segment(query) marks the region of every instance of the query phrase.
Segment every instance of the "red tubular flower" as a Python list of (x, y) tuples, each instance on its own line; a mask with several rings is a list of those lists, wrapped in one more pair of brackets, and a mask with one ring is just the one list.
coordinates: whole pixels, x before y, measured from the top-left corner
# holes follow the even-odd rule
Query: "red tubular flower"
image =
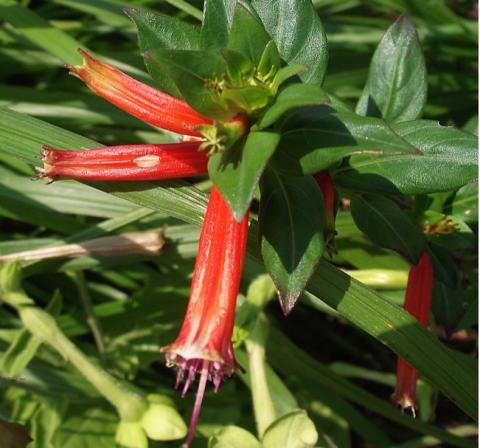
[(199, 243), (198, 253), (194, 270), (190, 298), (184, 321), (179, 335), (175, 342), (162, 349), (166, 355), (167, 365), (177, 365), (179, 369), (177, 377), (176, 388), (185, 379), (182, 395), (183, 397), (199, 372), (200, 380), (186, 444), (190, 444), (193, 438), (207, 381), (212, 380), (215, 392), (219, 390), (223, 376), (230, 376), (237, 368), (231, 341), (234, 324), (235, 309), (244, 259), (248, 229), (248, 212), (239, 224), (216, 187), (212, 188)]
[[(404, 309), (417, 319), (421, 325), (427, 326), (431, 306), (433, 283), (433, 269), (430, 258), (426, 251), (422, 255), (418, 264), (411, 267), (409, 274), (404, 305)], [(411, 409), (414, 416), (415, 415), (416, 397), (416, 388), (418, 376), (418, 371), (404, 359), (399, 357), (397, 363), (397, 384), (393, 399), (402, 409)]]
[(199, 150), (200, 142), (189, 142), (189, 143), (133, 145), (102, 147), (84, 151), (78, 151), (58, 150), (44, 144), (42, 152), (43, 168), (37, 168), (40, 177), (47, 177), (51, 179), (64, 178), (95, 181), (116, 180), (124, 181), (155, 180), (203, 175), (207, 173), (207, 155)]
[(84, 64), (80, 66), (66, 65), (70, 72), (85, 82), (89, 88), (97, 94), (121, 109), (146, 122), (157, 127), (184, 135), (201, 136), (200, 132), (196, 130), (197, 126), (214, 123), (211, 119), (204, 117), (191, 108), (187, 103), (155, 89), (132, 78), (110, 65), (102, 62), (92, 56), (84, 50), (78, 49), (84, 58)]

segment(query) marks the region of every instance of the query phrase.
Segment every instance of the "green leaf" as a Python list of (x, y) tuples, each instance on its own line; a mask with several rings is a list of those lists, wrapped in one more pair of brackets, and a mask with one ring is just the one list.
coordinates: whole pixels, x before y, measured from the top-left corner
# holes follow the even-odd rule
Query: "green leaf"
[(55, 440), (55, 445), (64, 448), (83, 448), (87, 447), (106, 448), (111, 448), (115, 446), (113, 437), (115, 433), (115, 429), (118, 423), (118, 417), (111, 412), (100, 408), (86, 407), (83, 403), (75, 408), (70, 405), (67, 417), (62, 425), (57, 432)]
[(399, 122), (417, 119), (421, 116), (427, 95), (427, 74), (423, 55), (414, 25), (406, 15), (401, 15), (393, 25), (387, 30), (375, 52), (372, 60), (366, 85), (356, 109), (358, 114), (383, 118), (388, 122)]
[(204, 15), (201, 32), (201, 42), (202, 48), (210, 50), (224, 48), (227, 46), (229, 31), (232, 23), (237, 0), (204, 0)]
[(159, 441), (165, 441), (176, 440), (184, 438), (187, 434), (188, 429), (178, 411), (172, 406), (168, 404), (160, 402), (150, 402), (147, 410), (142, 417), (142, 426), (146, 433), (149, 439)]
[(283, 311), (286, 315), (291, 311), (320, 260), (324, 250), (323, 226), (324, 222), (323, 201), (320, 189), (312, 177), (282, 177), (272, 169), (265, 173), (261, 183), (261, 200), (259, 220), (260, 231), (261, 251), (266, 268), (273, 280), (278, 292)]
[(267, 429), (262, 438), (262, 446), (265, 448), (305, 448), (314, 447), (318, 439), (318, 434), (313, 423), (307, 415), (305, 411), (300, 409), (289, 412), (272, 423)]
[(211, 51), (175, 50), (149, 50), (144, 56), (170, 77), (186, 102), (199, 112), (209, 117), (224, 120), (232, 115), (224, 104), (222, 104), (218, 94), (215, 89), (215, 84), (222, 81), (222, 77), (226, 72), (226, 63), (220, 55)]
[(269, 42), (270, 38), (263, 26), (260, 20), (256, 17), (241, 4), (237, 3), (235, 10), (227, 45), (228, 48), (238, 51), (248, 57), (253, 64), (258, 65), (260, 61), (265, 48)]
[(386, 154), (414, 154), (418, 152), (414, 147), (394, 132), (381, 120), (377, 118), (363, 117), (347, 112), (335, 112), (330, 106), (308, 106), (296, 109), (286, 117), (282, 125), (282, 136), (278, 150), (274, 159), (275, 167), (283, 172), (294, 174), (314, 174), (329, 167), (347, 156), (357, 154), (375, 154), (375, 160), (380, 160)]
[[(126, 8), (125, 12), (133, 21), (137, 27), (138, 31), (138, 41), (140, 49), (142, 53), (157, 49), (192, 50), (196, 50), (200, 48), (200, 34), (197, 28), (175, 18), (149, 11), (133, 8)], [(167, 76), (163, 70), (159, 70), (159, 66), (146, 58), (145, 63), (148, 71), (161, 90), (169, 93), (177, 97), (181, 97), (181, 93), (172, 80)]]
[(15, 29), (34, 45), (39, 47), (57, 57), (59, 66), (61, 62), (75, 64), (81, 62), (81, 57), (76, 50), (82, 45), (68, 34), (55, 27), (31, 10), (16, 2), (11, 0), (1, 1), (0, 8), (0, 17), (11, 24)]
[(272, 125), (287, 112), (297, 107), (309, 105), (317, 105), (327, 103), (329, 102), (329, 98), (325, 91), (321, 88), (313, 85), (296, 83), (288, 86), (279, 93), (274, 102), (265, 112), (255, 124), (253, 129), (263, 129)]
[(454, 331), (464, 315), (468, 305), (465, 293), (461, 288), (451, 288), (444, 283), (435, 280), (432, 295), (432, 310), (435, 316), (437, 322), (444, 325), (448, 333)]
[[(476, 396), (471, 391), (477, 388), (477, 373), (475, 368), (460, 360), (457, 353), (445, 347), (426, 329), (419, 325), (414, 318), (387, 299), (371, 290), (327, 262), (322, 262), (308, 284), (308, 291), (336, 310), (344, 318), (363, 330), (415, 366), (425, 378), (461, 409), (475, 418), (478, 408)], [(200, 225), (206, 208), (207, 195), (181, 181), (153, 182), (112, 183), (95, 183), (96, 188), (102, 189), (141, 205), (193, 224)], [(38, 150), (45, 141), (54, 146), (91, 148), (99, 145), (96, 142), (30, 117), (0, 108), (0, 152), (32, 164), (38, 163)], [(433, 427), (403, 416), (395, 409), (381, 400), (374, 401), (370, 394), (361, 404), (375, 412), (380, 408), (389, 410), (389, 418), (407, 427), (437, 436), (453, 445), (471, 447), (472, 443)], [(258, 259), (256, 247), (251, 243), (244, 275), (256, 274), (263, 269)], [(70, 331), (78, 331), (78, 323), (68, 319), (63, 323), (70, 325)], [(104, 305), (119, 310), (124, 309), (119, 301)], [(339, 390), (334, 380), (328, 384), (332, 390)], [(100, 446), (98, 435), (96, 441), (86, 444)], [(82, 422), (78, 420), (70, 426), (74, 428)], [(319, 372), (313, 368), (313, 380)], [(106, 431), (106, 423), (102, 422), (102, 431)], [(70, 448), (70, 445), (59, 443), (63, 448)], [(287, 359), (284, 353), (283, 362)], [(111, 447), (111, 442), (105, 446)]]
[(457, 217), (468, 223), (473, 223), (478, 221), (478, 183), (470, 183), (460, 188), (455, 194), (451, 202), (447, 208), (447, 213)]
[(242, 219), (249, 206), (260, 178), (268, 161), (274, 152), (279, 140), (279, 135), (273, 132), (250, 132), (244, 144), (240, 142), (222, 153), (217, 153), (210, 157), (208, 168), (211, 179), (228, 203), (238, 222)]
[(61, 426), (67, 403), (65, 398), (63, 399), (50, 399), (42, 398), (41, 404), (37, 409), (31, 420), (31, 434), (33, 441), (29, 444), (29, 448), (54, 448), (55, 446), (53, 442), (56, 433), (60, 426)]
[(221, 98), (234, 110), (242, 110), (249, 114), (256, 110), (264, 108), (268, 103), (271, 97), (271, 91), (263, 86), (246, 86), (239, 88), (226, 88), (221, 94)]
[(334, 181), (340, 186), (354, 190), (392, 194), (424, 194), (455, 190), (469, 183), (477, 182), (478, 173), (477, 137), (454, 128), (441, 126), (435, 122), (424, 120), (420, 120), (393, 125), (392, 129), (412, 145), (421, 150), (423, 155), (404, 154), (388, 157), (355, 156), (350, 159), (349, 165), (336, 170), (334, 174)]
[(307, 71), (308, 69), (307, 65), (297, 64), (292, 64), (281, 68), (275, 75), (272, 84), (272, 88), (275, 92), (283, 82), (289, 79)]
[(226, 426), (213, 434), (208, 441), (208, 448), (262, 448), (262, 446), (258, 440), (249, 432), (242, 428), (232, 425)]
[(419, 227), (415, 226), (403, 211), (391, 200), (385, 197), (374, 195), (351, 196), (351, 210), (353, 218), (359, 229), (363, 232), (375, 243), (382, 247), (394, 250), (405, 257), (413, 264), (417, 264), (425, 247), (426, 241), (424, 234)]
[(14, 377), (19, 376), (34, 356), (41, 344), (41, 341), (34, 339), (28, 330), (24, 329), (19, 331), (15, 338), (7, 350), (3, 355), (1, 359), (0, 368), (2, 374)]
[(289, 64), (299, 64), (308, 66), (308, 71), (300, 76), (302, 81), (321, 86), (326, 71), (328, 56), (326, 35), (315, 8), (310, 0), (286, 0), (276, 3), (274, 7), (271, 2), (260, 0), (252, 0), (252, 5), (260, 17), (266, 30), (276, 44), (282, 59)]

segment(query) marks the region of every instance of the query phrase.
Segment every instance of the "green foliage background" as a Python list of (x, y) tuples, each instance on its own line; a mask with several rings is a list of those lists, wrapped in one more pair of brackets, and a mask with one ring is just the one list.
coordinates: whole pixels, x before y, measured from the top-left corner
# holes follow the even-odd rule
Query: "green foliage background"
[[(23, 289), (43, 308), (59, 290), (64, 304), (57, 318), (60, 327), (85, 352), (117, 377), (128, 380), (144, 391), (168, 396), (187, 421), (193, 401), (193, 393), (182, 401), (173, 389), (174, 372), (166, 368), (159, 348), (174, 339), (183, 317), (205, 198), (206, 183), (171, 182), (147, 186), (146, 191), (132, 191), (118, 184), (89, 186), (68, 181), (47, 186), (29, 181), (35, 175), (31, 167), (43, 142), (68, 148), (93, 147), (94, 141), (110, 144), (171, 141), (165, 136), (96, 97), (62, 68), (63, 63), (80, 63), (77, 47), (87, 47), (138, 79), (151, 84), (138, 49), (136, 27), (122, 12), (124, 6), (147, 8), (199, 25), (202, 2), (83, 0), (17, 1), (0, 0), (0, 183), (0, 255), (67, 241), (79, 241), (106, 233), (158, 229), (167, 224), (168, 247), (159, 257), (80, 258), (68, 261), (27, 263), (24, 267)], [(443, 344), (456, 351), (446, 350), (391, 304), (401, 304), (405, 277), (378, 286), (371, 271), (364, 281), (382, 295), (375, 295), (332, 267), (322, 267), (292, 315), (285, 320), (275, 300), (265, 310), (271, 326), (267, 347), (268, 375), (277, 412), (299, 407), (307, 410), (320, 435), (318, 446), (352, 447), (474, 446), (466, 439), (477, 431), (468, 414), (475, 406), (472, 376), (476, 344), (476, 284), (471, 280), (463, 290), (444, 290), (445, 302), (437, 303), (438, 335), (461, 331), (455, 340), (442, 339)], [(314, 2), (329, 39), (329, 60), (324, 89), (353, 105), (362, 94), (373, 53), (383, 34), (400, 13), (409, 13), (417, 27), (428, 70), (428, 99), (423, 116), (477, 134), (477, 32), (474, 2), (431, 0), (319, 0)], [(0, 358), (0, 418), (26, 423), (37, 447), (112, 447), (118, 419), (110, 405), (59, 355), (46, 346), (32, 347), (31, 342), (16, 346), (18, 353)], [(255, 433), (249, 378), (241, 373), (225, 383), (220, 394), (206, 393), (196, 446), (206, 446), (206, 438), (231, 423)], [(337, 218), (338, 248), (335, 265), (349, 270), (390, 269), (401, 276), (409, 268), (403, 259), (370, 243), (354, 224), (350, 212), (341, 212)], [(394, 385), (395, 352), (408, 351), (415, 345), (415, 336), (425, 338), (413, 356), (428, 379), (419, 388), (420, 414), (416, 421), (400, 413), (387, 401)], [(466, 226), (459, 235), (469, 256), (475, 253), (476, 187), (468, 185), (454, 202), (452, 193), (432, 197), (440, 204), (438, 212), (451, 214)], [(4, 355), (22, 335), (19, 320), (12, 310), (0, 307), (0, 351)], [(100, 353), (88, 324), (89, 310), (83, 306), (87, 296), (102, 327), (105, 349)], [(242, 290), (245, 295), (249, 282), (262, 270), (252, 250)], [(28, 366), (16, 376), (4, 359), (22, 364), (22, 356)], [(58, 130), (13, 112), (29, 115), (72, 132)], [(236, 333), (238, 339), (249, 326), (240, 320)], [(243, 347), (238, 350), (241, 365), (249, 366)], [(178, 442), (150, 442), (150, 446), (178, 446)], [(472, 272), (472, 260), (467, 260), (467, 272)], [(443, 395), (459, 403), (461, 410)], [(367, 311), (372, 303), (377, 311)]]

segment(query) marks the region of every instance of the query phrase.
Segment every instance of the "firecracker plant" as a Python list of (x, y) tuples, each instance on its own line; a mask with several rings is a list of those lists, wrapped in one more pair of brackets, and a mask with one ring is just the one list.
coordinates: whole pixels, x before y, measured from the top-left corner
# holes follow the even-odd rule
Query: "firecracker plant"
[[(288, 1), (290, 12), (263, 0), (218, 2), (207, 0), (200, 29), (173, 18), (140, 9), (127, 8), (125, 12), (137, 27), (141, 55), (154, 82), (147, 86), (85, 49), (79, 49), (84, 63), (66, 65), (67, 70), (102, 98), (148, 124), (174, 135), (175, 143), (101, 146), (86, 150), (74, 146), (60, 146), (46, 138), (38, 148), (42, 162), (36, 172), (49, 183), (69, 179), (94, 183), (151, 181), (202, 176), (212, 182), (200, 236), (186, 315), (176, 340), (161, 348), (168, 366), (176, 369), (176, 387), (184, 397), (191, 388), (198, 388), (188, 433), (171, 406), (136, 392), (130, 385), (117, 385), (109, 373), (100, 374), (55, 325), (52, 315), (38, 309), (19, 285), (3, 280), (3, 301), (17, 310), (25, 327), (41, 341), (57, 349), (117, 408), (121, 420), (116, 439), (121, 446), (140, 448), (152, 441), (186, 437), (185, 446), (193, 444), (207, 382), (211, 382), (216, 393), (229, 376), (243, 369), (234, 354), (233, 337), (237, 346), (246, 338), (247, 351), (257, 363), (258, 382), (262, 383), (264, 347), (258, 353), (252, 334), (265, 344), (267, 328), (262, 310), (270, 300), (252, 306), (250, 336), (234, 334), (235, 315), (249, 233), (254, 257), (260, 257), (273, 283), (284, 316), (290, 315), (315, 272), (337, 256), (335, 219), (339, 210), (350, 210), (355, 224), (377, 247), (398, 253), (411, 266), (403, 308), (424, 327), (430, 324), (434, 282), (445, 283), (449, 273), (441, 258), (460, 225), (441, 212), (433, 213), (427, 195), (458, 190), (476, 181), (476, 138), (471, 134), (420, 118), (427, 98), (427, 74), (417, 33), (409, 17), (401, 14), (385, 33), (373, 57), (366, 85), (355, 110), (322, 88), (327, 66), (327, 37), (312, 4), (306, 0)], [(293, 437), (303, 438), (295, 447), (316, 445), (318, 434), (305, 413), (278, 415), (270, 408), (269, 394), (253, 387), (259, 440), (242, 433), (249, 446), (273, 446), (283, 430), (282, 418), (302, 418), (303, 425)], [(399, 353), (394, 402), (415, 415), (419, 354), (400, 349), (387, 339), (386, 343)], [(155, 430), (165, 409), (178, 429), (166, 436)], [(348, 314), (361, 328), (370, 311), (367, 307)], [(210, 440), (214, 448), (233, 436), (228, 434)], [(467, 413), (472, 405), (460, 398), (459, 406)], [(8, 264), (8, 279), (20, 268)], [(264, 412), (255, 394), (266, 397)], [(323, 299), (321, 283), (313, 289)], [(324, 300), (331, 305), (333, 296)]]

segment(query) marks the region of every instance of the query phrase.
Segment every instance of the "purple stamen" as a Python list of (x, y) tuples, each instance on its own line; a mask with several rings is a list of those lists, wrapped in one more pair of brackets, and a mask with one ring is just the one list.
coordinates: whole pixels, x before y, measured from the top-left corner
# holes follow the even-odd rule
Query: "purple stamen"
[(206, 386), (208, 378), (209, 371), (209, 367), (210, 361), (204, 360), (203, 362), (200, 379), (195, 402), (192, 415), (188, 434), (186, 442), (183, 447), (188, 447), (191, 443), (194, 437), (197, 424), (203, 399)]

